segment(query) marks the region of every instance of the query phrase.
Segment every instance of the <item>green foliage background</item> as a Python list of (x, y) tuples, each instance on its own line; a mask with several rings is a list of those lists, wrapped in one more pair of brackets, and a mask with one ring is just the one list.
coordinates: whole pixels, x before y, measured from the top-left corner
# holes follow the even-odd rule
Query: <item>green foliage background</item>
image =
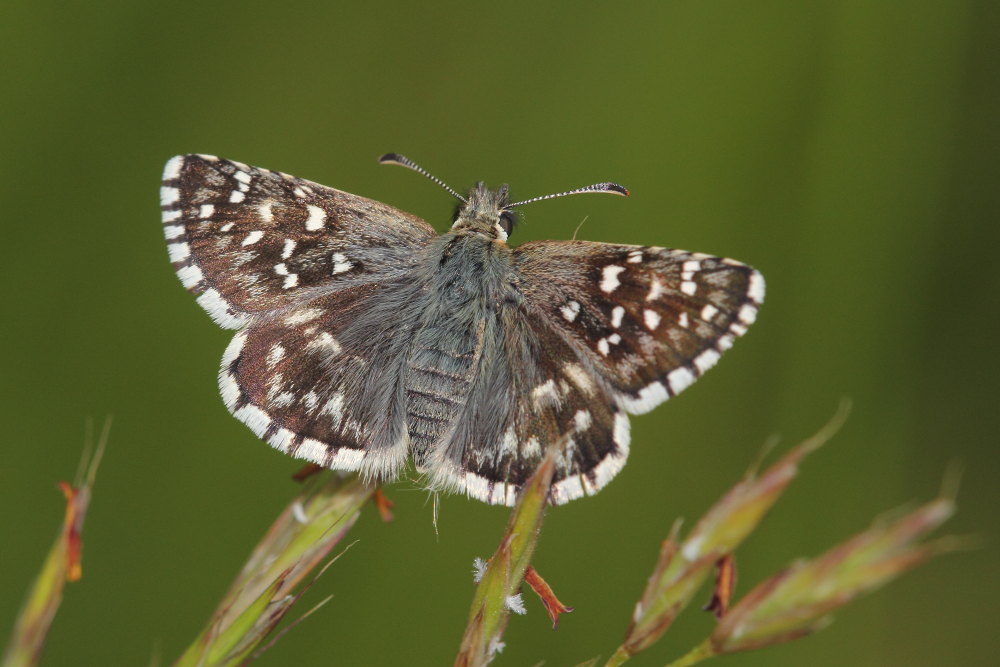
[[(417, 175), (375, 164), (381, 152), (402, 151), (459, 189), (479, 180), (509, 183), (518, 198), (616, 179), (634, 190), (632, 198), (578, 197), (529, 206), (513, 241), (571, 237), (582, 219), (581, 239), (664, 245), (732, 256), (764, 271), (769, 295), (755, 327), (705, 379), (649, 416), (634, 419), (631, 463), (601, 495), (549, 511), (535, 565), (575, 611), (553, 633), (538, 602), (512, 621), (500, 665), (567, 665), (614, 650), (674, 517), (694, 518), (739, 476), (774, 432), (789, 444), (824, 424), (844, 394), (854, 398), (854, 415), (834, 442), (808, 462), (802, 478), (738, 556), (742, 591), (799, 555), (813, 555), (864, 527), (877, 512), (935, 494), (948, 463), (966, 467), (954, 532), (983, 535), (982, 548), (937, 561), (842, 613), (833, 627), (801, 643), (726, 660), (729, 665), (986, 665), (997, 652), (998, 336), (998, 4), (993, 0), (883, 0), (486, 3), (65, 2), (13, 0), (0, 9), (0, 195), (3, 334), (0, 403), (5, 430), (0, 468), (0, 627), (5, 634), (62, 516), (56, 481), (73, 477), (86, 417), (114, 413), (115, 425), (87, 524), (83, 580), (69, 588), (43, 664), (146, 664), (153, 653), (172, 660), (195, 635), (257, 538), (294, 491), (289, 476), (300, 464), (272, 451), (226, 413), (216, 392), (215, 372), (229, 335), (213, 325), (170, 271), (159, 223), (158, 181), (164, 160), (179, 152), (207, 152), (294, 174), (391, 203), (445, 229), (453, 201)], [(508, 512), (458, 497), (443, 498), (437, 537), (426, 494), (403, 482), (387, 489), (397, 504), (397, 522), (384, 526), (370, 512), (353, 532), (360, 540), (306, 599), (334, 593), (333, 603), (281, 641), (260, 664), (448, 664), (457, 648), (472, 592), (471, 560), (492, 553)], [(709, 632), (710, 616), (690, 612), (639, 665), (663, 665)]]

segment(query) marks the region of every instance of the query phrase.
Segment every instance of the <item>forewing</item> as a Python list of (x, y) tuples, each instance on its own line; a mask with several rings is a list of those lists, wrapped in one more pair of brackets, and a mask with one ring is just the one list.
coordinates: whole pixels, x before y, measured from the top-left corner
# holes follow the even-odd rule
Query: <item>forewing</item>
[(220, 326), (240, 329), (258, 313), (286, 309), (319, 291), (333, 291), (411, 268), (415, 251), (436, 235), (433, 229), (421, 219), (381, 203), (281, 173), (201, 154), (172, 157), (166, 164), (161, 191), (161, 209), (170, 258), (181, 281)]
[(400, 377), (412, 328), (421, 305), (420, 286), (397, 280), (381, 284), (367, 283), (312, 297), (290, 310), (256, 321), (235, 336), (224, 356), (220, 373), (220, 389), (228, 409), (258, 435), (280, 451), (334, 469), (359, 470), (370, 480), (392, 479), (407, 461), (408, 451)]
[(629, 246), (577, 241), (528, 242), (515, 250), (515, 263), (523, 278), (525, 300), (546, 326), (567, 340), (581, 357), (585, 367), (613, 389), (619, 405), (632, 414), (644, 413), (687, 387), (717, 362), (721, 354), (753, 323), (764, 296), (764, 280), (758, 271), (734, 260), (657, 247)]

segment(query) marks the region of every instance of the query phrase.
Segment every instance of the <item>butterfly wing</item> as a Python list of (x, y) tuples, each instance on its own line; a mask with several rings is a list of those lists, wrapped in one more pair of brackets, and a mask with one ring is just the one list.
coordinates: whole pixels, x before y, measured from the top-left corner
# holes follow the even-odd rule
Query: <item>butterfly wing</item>
[(568, 342), (542, 323), (534, 312), (515, 294), (487, 313), (483, 327), (484, 342), (475, 381), (471, 385), (465, 406), (448, 438), (433, 450), (432, 459), (422, 467), (431, 477), (431, 487), (463, 492), (488, 503), (512, 505), (520, 488), (536, 469), (550, 444), (562, 444), (550, 492), (551, 501), (559, 504), (580, 496), (594, 494), (625, 464), (629, 443), (629, 425), (624, 411), (617, 405), (613, 394), (583, 368), (579, 355)]
[(371, 480), (393, 479), (408, 459), (409, 449), (401, 378), (413, 329), (423, 305), (421, 283), (398, 278), (361, 284), (313, 296), (293, 308), (258, 319), (236, 335), (224, 355), (220, 376), (220, 389), (228, 409), (260, 437), (284, 453), (334, 469), (357, 470)]
[(585, 242), (546, 242), (525, 243), (515, 251), (517, 266), (526, 278), (525, 297), (543, 320), (573, 345), (590, 368), (615, 391), (620, 404), (631, 414), (644, 413), (687, 387), (716, 363), (719, 358), (754, 321), (764, 297), (764, 279), (758, 271), (734, 260), (670, 249)]
[(172, 157), (166, 164), (161, 191), (161, 209), (170, 258), (181, 281), (220, 326), (239, 329), (260, 313), (285, 309), (318, 291), (334, 291), (386, 275), (399, 274), (411, 265), (414, 248), (422, 246), (437, 234), (421, 219), (381, 203), (281, 173), (201, 154)]
[(512, 504), (517, 491), (541, 459), (545, 445), (567, 439), (556, 470), (550, 498), (558, 503), (598, 491), (622, 468), (629, 450), (629, 425), (626, 413), (644, 413), (685, 388), (711, 367), (754, 320), (764, 296), (764, 279), (752, 268), (732, 260), (670, 249), (582, 242), (543, 241), (524, 244), (514, 251), (515, 274), (519, 276), (519, 306), (508, 314), (495, 348), (504, 351), (481, 370), (482, 384), (472, 388), (471, 406), (492, 405), (497, 414), (468, 412), (434, 471), (442, 482), (488, 502)]

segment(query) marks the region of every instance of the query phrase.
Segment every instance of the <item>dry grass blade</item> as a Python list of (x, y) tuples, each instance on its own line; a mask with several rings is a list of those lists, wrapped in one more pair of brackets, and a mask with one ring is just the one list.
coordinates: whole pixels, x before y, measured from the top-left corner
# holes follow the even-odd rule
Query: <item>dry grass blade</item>
[(476, 667), (487, 664), (504, 646), (501, 640), (511, 609), (520, 604), (519, 591), (537, 541), (549, 492), (557, 454), (563, 445), (561, 441), (551, 446), (532, 478), (526, 483), (511, 515), (499, 546), (485, 567), (476, 590), (465, 633), (455, 665), (462, 667)]
[[(241, 664), (254, 654), (300, 597), (306, 577), (314, 572), (355, 523), (363, 506), (373, 495), (375, 488), (363, 482), (355, 475), (343, 475), (330, 470), (309, 477), (301, 493), (289, 504), (268, 530), (222, 599), (207, 626), (175, 664), (189, 666)], [(336, 557), (324, 567), (323, 571), (334, 562)]]
[(111, 422), (110, 417), (105, 422), (95, 447), (92, 441), (90, 424), (83, 454), (73, 484), (61, 482), (60, 487), (67, 501), (63, 525), (19, 613), (9, 642), (0, 663), (3, 667), (28, 666), (38, 664), (45, 641), (61, 602), (65, 583), (79, 580), (82, 575), (82, 535), (84, 520), (87, 514), (97, 471), (107, 445)]

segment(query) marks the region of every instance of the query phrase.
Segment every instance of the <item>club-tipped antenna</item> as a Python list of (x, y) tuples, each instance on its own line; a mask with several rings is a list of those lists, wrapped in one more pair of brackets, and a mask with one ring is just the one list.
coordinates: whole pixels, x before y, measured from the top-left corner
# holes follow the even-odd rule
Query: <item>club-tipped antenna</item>
[(431, 174), (408, 158), (400, 154), (394, 153), (388, 153), (381, 156), (378, 161), (382, 164), (393, 164), (405, 167), (415, 171), (421, 174), (450, 193), (462, 202), (467, 202), (466, 198), (438, 178)]
[(623, 196), (629, 196), (629, 190), (623, 186), (619, 184), (611, 182), (603, 182), (564, 192), (552, 194), (536, 197), (511, 204), (507, 208), (511, 208), (538, 201), (556, 198), (575, 194), (595, 192), (600, 193), (608, 193)]

